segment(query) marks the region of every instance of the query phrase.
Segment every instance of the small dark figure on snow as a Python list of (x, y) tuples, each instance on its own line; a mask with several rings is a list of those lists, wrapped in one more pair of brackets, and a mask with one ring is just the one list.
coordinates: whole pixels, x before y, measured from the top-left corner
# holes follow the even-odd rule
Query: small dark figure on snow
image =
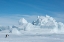
[(6, 34), (5, 38), (6, 38), (10, 35)]

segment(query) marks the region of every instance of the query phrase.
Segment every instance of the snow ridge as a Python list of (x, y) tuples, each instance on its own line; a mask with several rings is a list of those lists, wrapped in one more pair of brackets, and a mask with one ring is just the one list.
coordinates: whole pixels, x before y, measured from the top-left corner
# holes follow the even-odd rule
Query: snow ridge
[(45, 16), (38, 16), (36, 20), (31, 23), (27, 22), (27, 20), (23, 18), (22, 17), (19, 21), (19, 26), (15, 26), (9, 27), (11, 26), (3, 27), (5, 26), (0, 26), (0, 31), (1, 33), (6, 31), (10, 33), (17, 34), (42, 34), (47, 33), (45, 34), (50, 33), (57, 33), (61, 34), (62, 33), (63, 35), (64, 31), (64, 23), (60, 22), (57, 22), (54, 18), (47, 15)]

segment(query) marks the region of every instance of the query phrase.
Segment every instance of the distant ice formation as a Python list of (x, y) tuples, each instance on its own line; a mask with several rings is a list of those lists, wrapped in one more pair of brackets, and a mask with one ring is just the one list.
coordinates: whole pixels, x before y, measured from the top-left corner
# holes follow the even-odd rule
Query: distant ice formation
[(26, 34), (24, 33), (32, 34), (38, 34), (51, 33), (60, 33), (58, 34), (62, 33), (63, 35), (64, 31), (64, 23), (60, 22), (57, 22), (54, 18), (47, 15), (45, 16), (38, 16), (36, 20), (35, 20), (31, 23), (27, 22), (27, 20), (23, 18), (22, 17), (19, 21), (19, 26), (15, 26), (9, 27), (11, 26), (3, 27), (5, 26), (0, 26), (0, 31), (9, 30), (9, 33), (18, 34), (23, 34), (21, 33)]

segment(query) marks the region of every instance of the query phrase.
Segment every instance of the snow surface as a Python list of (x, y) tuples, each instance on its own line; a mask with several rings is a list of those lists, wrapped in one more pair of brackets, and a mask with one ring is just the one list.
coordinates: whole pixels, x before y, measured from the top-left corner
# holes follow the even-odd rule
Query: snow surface
[[(14, 26), (16, 25), (10, 26), (1, 26), (0, 24), (0, 42), (64, 42), (64, 23), (60, 22), (57, 22), (54, 18), (47, 15), (45, 16), (38, 16), (36, 20), (35, 20), (31, 23), (29, 23), (26, 19), (22, 18), (19, 20), (19, 26)], [(7, 34), (11, 35), (7, 37), (9, 38), (5, 38), (5, 35)]]
[(37, 35), (21, 35), (9, 34), (10, 35), (6, 38), (5, 39), (5, 34), (0, 34), (0, 42), (64, 42), (64, 35), (62, 34), (49, 34)]

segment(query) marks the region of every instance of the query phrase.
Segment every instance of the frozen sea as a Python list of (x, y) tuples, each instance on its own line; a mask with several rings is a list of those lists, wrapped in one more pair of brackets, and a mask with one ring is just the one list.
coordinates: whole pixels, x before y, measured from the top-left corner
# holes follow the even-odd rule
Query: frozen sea
[[(64, 23), (60, 22), (57, 22), (54, 18), (47, 15), (45, 16), (38, 16), (38, 18), (36, 20), (31, 23), (29, 23), (26, 19), (22, 18), (19, 20), (19, 25), (17, 26), (13, 25), (15, 26), (0, 26), (0, 42), (64, 42)], [(10, 35), (6, 38), (5, 39), (6, 34), (8, 34)]]
[(9, 34), (9, 35), (6, 39), (5, 36), (7, 34), (0, 34), (0, 42), (64, 42), (64, 34), (49, 34), (37, 35), (27, 35), (29, 34), (25, 35), (21, 35)]

